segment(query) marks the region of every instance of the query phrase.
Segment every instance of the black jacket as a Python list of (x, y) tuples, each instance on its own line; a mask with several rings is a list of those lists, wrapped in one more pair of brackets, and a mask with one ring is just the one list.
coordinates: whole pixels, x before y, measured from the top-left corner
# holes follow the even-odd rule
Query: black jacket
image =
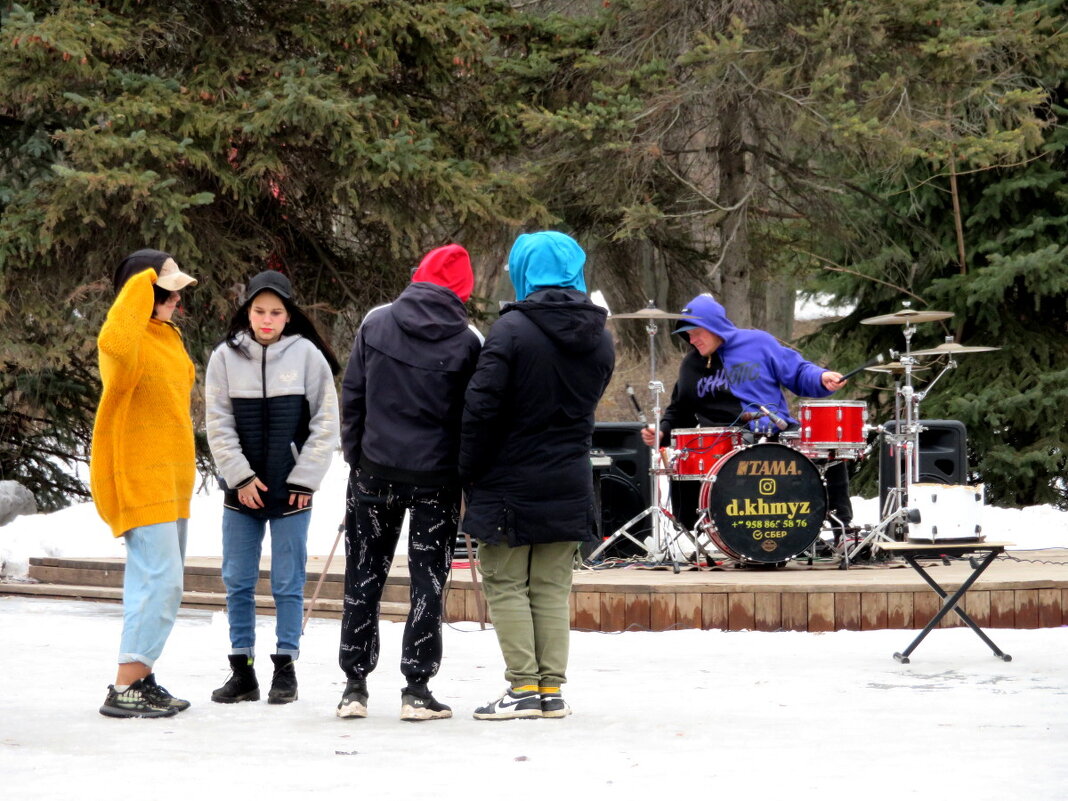
[(606, 312), (577, 290), (550, 288), (532, 293), (526, 300), (506, 306), (491, 329), (466, 394), (460, 457), (461, 476), (469, 483), (464, 530), (487, 543), (506, 542), (512, 546), (594, 538), (592, 473), (589, 458), (595, 410), (612, 374), (615, 350), (605, 326)]
[(457, 462), (464, 392), (473, 371), (481, 348), (481, 337), (469, 324), (465, 306), (456, 293), (431, 283), (411, 283), (393, 303), (370, 310), (364, 319), (355, 340), (342, 385), (342, 443), (345, 459), (351, 467), (360, 466), (381, 478), (419, 485), (440, 486), (457, 483)]

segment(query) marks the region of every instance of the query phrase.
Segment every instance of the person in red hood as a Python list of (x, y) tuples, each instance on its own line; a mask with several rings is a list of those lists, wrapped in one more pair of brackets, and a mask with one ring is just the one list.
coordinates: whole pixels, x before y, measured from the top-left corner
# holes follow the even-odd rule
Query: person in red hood
[(400, 668), (408, 684), (402, 690), (402, 720), (426, 720), (452, 717), (451, 709), (434, 698), (427, 685), (439, 669), (442, 656), (442, 592), (449, 572), (458, 524), (461, 492), (458, 474), (459, 443), (464, 394), (481, 349), (482, 337), (469, 323), (466, 307), (474, 282), (469, 255), (463, 247), (453, 244), (430, 251), (415, 270), (411, 284), (391, 303), (368, 311), (356, 336), (342, 386), (342, 446), (350, 471), (346, 510), (346, 575), (339, 661), (348, 681), (336, 714), (343, 718), (367, 717), (367, 676), (375, 669), (379, 656), (378, 607), (406, 511), (410, 515), (408, 541), (411, 610), (404, 629)]

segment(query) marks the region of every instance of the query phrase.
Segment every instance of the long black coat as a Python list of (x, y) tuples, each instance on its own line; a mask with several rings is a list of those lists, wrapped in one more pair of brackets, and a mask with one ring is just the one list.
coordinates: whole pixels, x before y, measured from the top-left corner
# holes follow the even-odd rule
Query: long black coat
[(492, 326), (465, 396), (460, 451), (460, 471), (469, 488), (464, 531), (486, 543), (506, 542), (511, 546), (594, 539), (593, 485), (589, 456), (596, 406), (609, 381), (614, 365), (614, 347), (605, 326), (606, 312), (575, 289), (546, 288), (531, 294), (526, 300), (505, 307), (499, 320)]

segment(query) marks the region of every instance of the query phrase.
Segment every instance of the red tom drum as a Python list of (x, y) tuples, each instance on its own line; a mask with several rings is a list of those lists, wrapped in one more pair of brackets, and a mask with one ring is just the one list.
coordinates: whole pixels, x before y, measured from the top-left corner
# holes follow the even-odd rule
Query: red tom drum
[(802, 453), (813, 458), (841, 459), (845, 460), (862, 458), (865, 446), (865, 429), (867, 418), (867, 403), (862, 401), (824, 400), (804, 400), (799, 403), (800, 434), (798, 446)]
[(737, 427), (703, 427), (690, 429), (676, 429), (671, 432), (672, 447), (675, 452), (672, 462), (673, 467), (672, 478), (682, 480), (703, 480), (711, 468), (720, 458), (742, 447), (744, 429)]

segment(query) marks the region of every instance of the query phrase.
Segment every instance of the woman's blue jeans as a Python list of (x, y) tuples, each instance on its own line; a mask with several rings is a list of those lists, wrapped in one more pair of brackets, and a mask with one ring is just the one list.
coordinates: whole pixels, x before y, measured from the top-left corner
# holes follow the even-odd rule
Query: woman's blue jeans
[(222, 576), (227, 592), (227, 606), (232, 654), (254, 656), (256, 615), (255, 598), (261, 551), (266, 528), (270, 525), (271, 545), (270, 583), (276, 609), (276, 623), (277, 653), (298, 657), (302, 623), (308, 528), (311, 515), (311, 509), (281, 517), (262, 520), (225, 507), (223, 517), (223, 553)]
[(124, 622), (118, 664), (139, 662), (151, 668), (160, 655), (174, 624), (183, 594), (183, 569), (187, 532), (187, 519), (173, 521), (134, 528), (124, 534), (126, 553), (123, 596)]

